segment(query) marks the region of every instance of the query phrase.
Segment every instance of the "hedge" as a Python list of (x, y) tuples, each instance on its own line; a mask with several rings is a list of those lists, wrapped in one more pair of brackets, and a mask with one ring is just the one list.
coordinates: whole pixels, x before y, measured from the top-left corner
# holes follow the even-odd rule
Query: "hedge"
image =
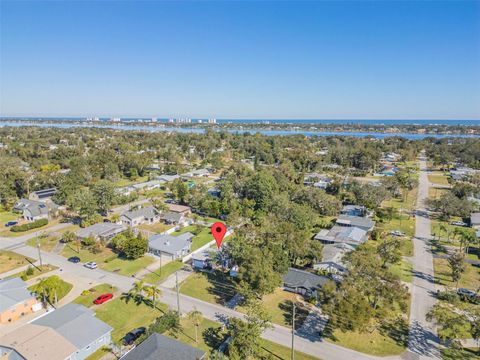
[(22, 225), (16, 225), (11, 227), (11, 231), (14, 232), (22, 232), (30, 230), (44, 226), (48, 224), (48, 220), (46, 219), (40, 219), (33, 222), (24, 224)]

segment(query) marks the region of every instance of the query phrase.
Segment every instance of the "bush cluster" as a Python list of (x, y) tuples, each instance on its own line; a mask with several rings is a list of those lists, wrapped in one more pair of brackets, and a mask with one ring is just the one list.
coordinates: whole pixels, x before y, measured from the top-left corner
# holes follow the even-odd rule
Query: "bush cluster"
[(22, 232), (30, 230), (44, 226), (48, 224), (48, 220), (46, 219), (40, 219), (33, 222), (20, 225), (15, 225), (11, 227), (11, 231), (14, 232)]

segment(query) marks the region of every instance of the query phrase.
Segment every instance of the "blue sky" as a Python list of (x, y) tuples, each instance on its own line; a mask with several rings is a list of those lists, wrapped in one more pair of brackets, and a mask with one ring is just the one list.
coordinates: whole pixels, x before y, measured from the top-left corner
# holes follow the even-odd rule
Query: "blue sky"
[(129, 116), (244, 118), (392, 119), (480, 119), (480, 2), (447, 1), (305, 2), (215, 2), (43, 1), (1, 1), (0, 66), (0, 115), (7, 116)]

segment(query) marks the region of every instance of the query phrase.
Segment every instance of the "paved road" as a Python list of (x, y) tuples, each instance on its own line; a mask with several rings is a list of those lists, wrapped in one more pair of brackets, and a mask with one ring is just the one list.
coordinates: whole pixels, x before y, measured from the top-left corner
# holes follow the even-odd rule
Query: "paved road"
[(72, 225), (72, 223), (60, 223), (55, 225), (54, 225), (45, 229), (39, 229), (38, 231), (31, 233), (14, 237), (0, 237), (0, 249), (9, 250), (14, 247), (26, 243), (29, 239), (34, 238), (39, 235), (45, 232), (49, 233), (61, 230)]
[(408, 350), (414, 354), (414, 359), (435, 359), (439, 358), (438, 349), (438, 339), (436, 336), (436, 330), (434, 325), (426, 320), (426, 315), (435, 303), (435, 291), (433, 263), (433, 258), (429, 242), (431, 225), (425, 206), (425, 201), (428, 197), (429, 182), (426, 169), (427, 169), (425, 158), (421, 156), (420, 161), (419, 186), (417, 201), (416, 230), (413, 240), (414, 254), (412, 260), (414, 277), (413, 278), (411, 293), (410, 332)]

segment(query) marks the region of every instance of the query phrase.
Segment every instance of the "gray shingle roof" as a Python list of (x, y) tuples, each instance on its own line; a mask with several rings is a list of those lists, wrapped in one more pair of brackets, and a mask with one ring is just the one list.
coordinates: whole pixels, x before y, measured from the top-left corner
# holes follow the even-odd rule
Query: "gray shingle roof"
[(157, 333), (151, 335), (143, 342), (120, 359), (124, 360), (190, 360), (203, 359), (205, 355), (204, 351)]
[(288, 272), (283, 277), (284, 284), (289, 287), (295, 288), (302, 287), (307, 289), (314, 290), (323, 285), (329, 280), (327, 277), (316, 275), (312, 273), (296, 269), (289, 268)]
[(156, 235), (152, 236), (149, 240), (149, 248), (155, 250), (170, 254), (175, 254), (182, 249), (185, 248), (194, 236), (194, 235), (189, 232), (187, 232), (177, 236), (165, 235)]
[(142, 208), (132, 211), (127, 211), (121, 215), (131, 220), (139, 218), (150, 218), (155, 217), (158, 213), (158, 211), (152, 206), (149, 206)]
[(471, 224), (472, 226), (476, 225), (479, 225), (480, 223), (480, 213), (472, 213), (471, 215), (470, 222), (471, 220)]
[(167, 212), (160, 217), (165, 221), (177, 223), (180, 222), (183, 217), (183, 214), (181, 213), (171, 212)]
[(27, 289), (27, 285), (22, 279), (18, 278), (11, 278), (9, 279), (0, 280), (0, 312), (4, 311), (19, 303), (32, 298), (33, 296)]
[(79, 349), (86, 347), (102, 336), (112, 331), (112, 327), (95, 317), (95, 313), (90, 309), (78, 304), (70, 303), (32, 322), (34, 324), (46, 326), (53, 329), (64, 337)]
[(77, 237), (86, 238), (90, 236), (96, 237), (98, 236), (100, 237), (109, 236), (123, 232), (126, 228), (124, 226), (112, 223), (97, 223), (86, 228), (80, 229), (76, 232)]
[(352, 216), (346, 215), (340, 215), (337, 220), (337, 224), (343, 224), (351, 226), (355, 226), (366, 230), (369, 230), (373, 228), (375, 224), (376, 223), (369, 218), (365, 217)]

